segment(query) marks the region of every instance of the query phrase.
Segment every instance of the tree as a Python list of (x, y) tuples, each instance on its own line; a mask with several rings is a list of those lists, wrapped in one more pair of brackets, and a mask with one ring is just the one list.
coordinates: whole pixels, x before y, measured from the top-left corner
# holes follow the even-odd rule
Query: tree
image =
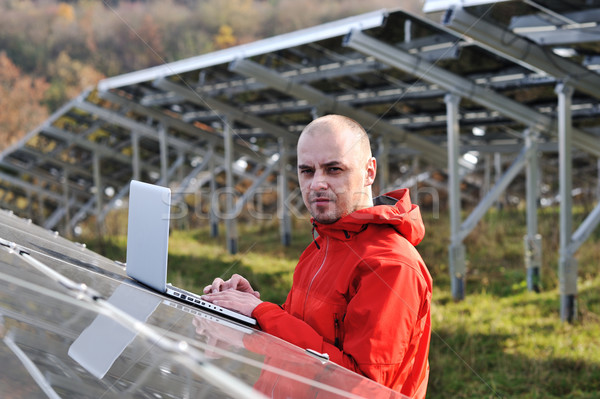
[(222, 25), (219, 29), (218, 35), (215, 35), (215, 47), (218, 49), (222, 49), (234, 46), (237, 42), (236, 38), (234, 35), (233, 30), (230, 26), (226, 25)]
[(48, 112), (42, 102), (49, 85), (43, 78), (35, 78), (22, 74), (20, 70), (4, 52), (0, 52), (0, 150), (3, 150), (18, 140), (48, 117)]
[(49, 71), (51, 77), (52, 75), (51, 85), (44, 98), (50, 109), (55, 109), (64, 103), (78, 95), (83, 90), (96, 85), (105, 76), (92, 67), (81, 62), (73, 59), (64, 51), (59, 54), (55, 61), (49, 65)]

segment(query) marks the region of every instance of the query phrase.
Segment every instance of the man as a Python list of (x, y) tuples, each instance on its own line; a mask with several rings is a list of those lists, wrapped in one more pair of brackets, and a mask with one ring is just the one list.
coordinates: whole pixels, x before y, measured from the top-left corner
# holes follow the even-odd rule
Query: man
[(261, 301), (260, 296), (243, 277), (234, 274), (228, 282), (218, 279), (204, 289), (206, 300), (256, 318), (262, 330), (286, 340), (300, 347), (328, 354), (330, 360), (411, 397), (424, 398), (429, 373), (428, 358), (430, 335), (430, 310), (432, 283), (429, 272), (415, 247), (424, 236), (424, 228), (418, 207), (410, 203), (408, 189), (398, 190), (373, 200), (371, 189), (376, 173), (376, 160), (372, 157), (368, 137), (363, 128), (350, 118), (338, 115), (329, 115), (314, 120), (301, 133), (297, 146), (298, 176), (304, 202), (312, 216), (312, 223), (318, 235), (301, 256), (294, 272), (292, 287), (283, 306)]

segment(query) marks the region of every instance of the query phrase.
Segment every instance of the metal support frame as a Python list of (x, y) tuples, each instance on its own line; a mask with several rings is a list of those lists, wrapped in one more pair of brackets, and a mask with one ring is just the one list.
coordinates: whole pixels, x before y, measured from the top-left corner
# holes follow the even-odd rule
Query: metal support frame
[(559, 273), (560, 310), (561, 320), (571, 322), (576, 318), (577, 274), (577, 262), (572, 251), (571, 240), (573, 230), (572, 199), (572, 131), (571, 108), (572, 96), (574, 91), (572, 86), (561, 83), (556, 86), (556, 92), (558, 96), (559, 158), (560, 228)]
[(106, 159), (110, 159), (125, 164), (129, 164), (131, 161), (130, 157), (121, 153), (115, 151), (111, 148), (105, 145), (93, 142), (82, 136), (65, 131), (54, 126), (46, 126), (41, 133), (64, 140), (63, 141), (82, 148), (92, 153), (97, 153)]
[(295, 97), (304, 99), (311, 103), (316, 104), (319, 112), (335, 112), (350, 116), (365, 127), (366, 131), (384, 135), (390, 135), (398, 140), (405, 140), (407, 144), (431, 157), (431, 162), (439, 166), (445, 166), (447, 161), (446, 152), (438, 146), (417, 135), (386, 122), (377, 116), (339, 101), (335, 97), (329, 96), (310, 86), (296, 83), (282, 76), (278, 73), (254, 62), (246, 59), (239, 59), (229, 64), (229, 69), (234, 72), (249, 77), (253, 77), (264, 84), (277, 90)]
[(469, 215), (461, 225), (460, 206), (460, 177), (458, 165), (458, 158), (460, 157), (459, 138), (458, 105), (461, 98), (453, 94), (447, 94), (444, 99), (447, 107), (447, 118), (448, 150), (449, 161), (448, 165), (449, 185), (449, 200), (451, 232), (451, 243), (449, 247), (449, 259), (452, 295), (455, 300), (464, 300), (466, 281), (466, 251), (463, 242), (486, 212), (525, 166), (528, 160), (537, 155), (537, 146), (526, 146), (492, 188)]
[(480, 202), (465, 220), (460, 229), (459, 233), (461, 240), (464, 240), (469, 233), (473, 230), (475, 226), (485, 213), (494, 203), (501, 194), (505, 191), (508, 186), (521, 171), (525, 166), (530, 153), (530, 149), (524, 147), (515, 159), (511, 165), (498, 180), (494, 186)]
[(413, 203), (418, 203), (419, 189), (419, 179), (418, 177), (420, 173), (420, 159), (421, 157), (417, 154), (412, 155), (411, 174), (418, 178), (413, 179), (414, 183), (411, 188), (410, 186), (411, 192), (411, 198)]
[(291, 245), (291, 222), (290, 211), (287, 205), (287, 200), (289, 191), (286, 167), (287, 167), (289, 160), (289, 155), (290, 149), (285, 139), (281, 138), (278, 140), (279, 148), (279, 159), (278, 188), (278, 214), (280, 230), (280, 236), (282, 245), (287, 246)]
[(588, 69), (565, 58), (557, 55), (538, 45), (509, 31), (489, 23), (483, 19), (470, 14), (461, 7), (453, 7), (447, 10), (443, 20), (443, 24), (453, 30), (470, 37), (480, 45), (493, 53), (497, 54), (529, 69), (539, 71), (544, 74), (548, 74), (560, 79), (568, 79), (576, 75), (576, 78), (568, 83), (578, 90), (600, 99), (600, 76), (596, 73), (591, 73)]
[(105, 229), (104, 223), (104, 219), (100, 217), (102, 210), (102, 193), (103, 189), (101, 175), (101, 160), (100, 156), (97, 152), (93, 152), (93, 172), (95, 192), (95, 203), (96, 207), (94, 212), (97, 218), (98, 227), (103, 234)]
[[(207, 108), (216, 114), (221, 113), (226, 114), (231, 119), (239, 121), (262, 129), (277, 137), (285, 137), (289, 139), (297, 139), (296, 135), (281, 127), (265, 120), (247, 113), (243, 110), (227, 104), (205, 95), (198, 91), (191, 90), (190, 88), (172, 82), (164, 78), (160, 78), (153, 82), (154, 86), (160, 89), (173, 92), (185, 99), (185, 100)], [(236, 149), (240, 154), (250, 156), (255, 159), (258, 154), (254, 153), (249, 149), (237, 145)]]
[(541, 288), (542, 244), (542, 237), (538, 232), (538, 225), (537, 212), (539, 200), (539, 184), (540, 178), (539, 173), (538, 150), (537, 142), (539, 133), (529, 129), (525, 133), (525, 145), (528, 152), (526, 170), (526, 205), (527, 227), (527, 233), (524, 237), (526, 276), (527, 286), (529, 291), (540, 292)]
[[(217, 237), (219, 233), (219, 223), (217, 215), (215, 211), (215, 206), (218, 205), (214, 203), (213, 198), (216, 198), (216, 180), (215, 161), (214, 157), (211, 157), (209, 163), (209, 168), (211, 172), (210, 181), (210, 192), (211, 204), (209, 208), (209, 212), (210, 226), (211, 237)], [(214, 145), (211, 145), (209, 150), (214, 151)]]
[(448, 174), (449, 211), (450, 213), (450, 229), (449, 266), (452, 296), (456, 300), (461, 300), (465, 298), (466, 278), (466, 256), (465, 247), (460, 236), (461, 212), (459, 163), (460, 155), (459, 140), (460, 136), (459, 125), (459, 105), (461, 98), (453, 94), (447, 94), (444, 98), (447, 110)]
[(379, 184), (379, 196), (387, 192), (389, 187), (389, 163), (390, 141), (389, 136), (380, 136), (377, 140), (377, 176)]
[(492, 155), (489, 153), (485, 153), (484, 157), (484, 171), (483, 180), (480, 192), (480, 198), (484, 197), (490, 190), (491, 184), (491, 175), (492, 159)]
[(597, 161), (597, 181), (595, 194), (596, 196), (596, 200), (600, 202), (600, 158), (598, 158)]
[(168, 186), (169, 181), (168, 180), (167, 169), (168, 171), (168, 150), (169, 152), (167, 141), (167, 128), (161, 123), (158, 130), (159, 147), (160, 163), (160, 178), (159, 182), (164, 186)]
[(243, 208), (243, 207), (256, 192), (258, 188), (262, 185), (278, 166), (281, 159), (279, 159), (265, 166), (261, 173), (255, 180), (250, 187), (246, 189), (241, 197), (236, 201), (235, 206), (233, 211), (234, 215), (240, 214)]
[[(227, 248), (230, 254), (236, 254), (238, 250), (238, 238), (237, 225), (234, 212), (234, 188), (235, 190), (234, 181), (233, 160), (234, 160), (233, 137), (233, 130), (229, 122), (228, 118), (224, 119), (223, 137), (225, 153), (226, 187), (226, 210), (225, 215), (226, 234)], [(213, 206), (218, 205), (214, 202), (219, 202), (213, 200)]]
[(70, 238), (71, 236), (71, 232), (69, 228), (71, 210), (70, 207), (70, 194), (68, 182), (69, 180), (69, 176), (68, 171), (64, 171), (64, 173), (61, 178), (63, 194), (63, 199), (64, 213), (65, 223), (63, 226), (63, 235)]
[(369, 29), (380, 26), (385, 22), (388, 12), (384, 10), (378, 10), (363, 14), (284, 34), (242, 45), (233, 47), (216, 52), (186, 59), (102, 80), (98, 85), (98, 90), (102, 92), (132, 84), (151, 81), (165, 76), (181, 74), (195, 70), (230, 62), (242, 56), (250, 57), (276, 51), (343, 35), (353, 28)]
[[(500, 179), (501, 179), (502, 173), (502, 153), (496, 152), (495, 152), (493, 157), (494, 165), (494, 184), (497, 184)], [(497, 198), (496, 202), (496, 206), (500, 211), (504, 205), (504, 200), (499, 198)]]
[[(548, 131), (556, 134), (557, 130), (556, 123), (552, 118), (485, 87), (481, 86), (466, 78), (443, 69), (423, 59), (369, 36), (362, 32), (354, 30), (344, 39), (346, 45), (364, 54), (370, 55), (386, 64), (412, 74), (416, 77), (436, 84), (448, 91), (477, 103), (489, 109), (495, 110), (512, 119), (539, 131)], [(588, 153), (600, 156), (600, 141), (594, 136), (572, 127), (573, 143)]]
[(140, 180), (141, 176), (140, 161), (139, 136), (139, 134), (135, 130), (131, 132), (132, 159), (132, 171), (133, 169), (132, 178), (135, 180)]

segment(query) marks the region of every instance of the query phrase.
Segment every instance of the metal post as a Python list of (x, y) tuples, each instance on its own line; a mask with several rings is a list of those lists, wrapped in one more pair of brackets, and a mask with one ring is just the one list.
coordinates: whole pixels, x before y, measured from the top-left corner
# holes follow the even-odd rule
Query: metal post
[[(501, 178), (502, 174), (502, 163), (501, 154), (495, 151), (494, 156), (494, 164), (495, 176), (495, 180), (496, 184)], [(498, 200), (496, 204), (498, 210), (502, 210), (504, 203), (504, 201), (499, 199)]]
[(538, 138), (538, 132), (530, 129), (525, 132), (525, 142), (527, 150), (526, 181), (526, 193), (527, 233), (524, 238), (525, 254), (525, 263), (527, 274), (527, 286), (530, 291), (540, 292), (541, 288), (540, 279), (540, 275), (542, 260), (542, 238), (538, 231), (538, 224), (537, 213), (539, 193), (539, 173), (538, 150), (537, 140)]
[(571, 239), (573, 230), (572, 208), (572, 124), (571, 111), (573, 88), (563, 83), (559, 83), (555, 90), (558, 95), (558, 121), (559, 143), (559, 157), (560, 233), (559, 274), (559, 287), (561, 303), (560, 312), (562, 321), (572, 322), (576, 317), (577, 273), (577, 263), (570, 248)]
[(290, 211), (287, 205), (288, 191), (288, 183), (286, 169), (288, 162), (288, 146), (285, 139), (279, 137), (278, 141), (279, 145), (279, 155), (280, 159), (279, 163), (278, 186), (278, 200), (280, 227), (281, 244), (288, 247), (291, 243), (291, 224)]
[(379, 195), (384, 194), (388, 191), (389, 181), (389, 157), (390, 141), (389, 136), (385, 135), (386, 136), (379, 136), (377, 140), (378, 145), (377, 148), (377, 175), (379, 183)]
[(484, 171), (483, 182), (480, 193), (480, 198), (483, 198), (490, 191), (491, 183), (491, 175), (492, 157), (490, 153), (486, 153), (484, 157)]
[(39, 219), (40, 224), (44, 222), (45, 220), (45, 211), (44, 200), (42, 192), (38, 192), (37, 196), (38, 202), (38, 207), (37, 211)]
[(63, 230), (63, 234), (68, 238), (72, 238), (71, 232), (69, 227), (70, 223), (70, 213), (69, 194), (70, 196), (68, 183), (69, 179), (69, 175), (67, 170), (65, 170), (61, 180), (62, 184), (63, 198), (65, 210), (65, 222)]
[(600, 157), (597, 161), (597, 179), (596, 196), (596, 200), (599, 201), (600, 201)]
[(132, 158), (133, 180), (140, 180), (141, 173), (140, 172), (140, 162), (139, 139), (139, 133), (133, 130), (131, 134), (132, 144)]
[(448, 171), (449, 179), (448, 184), (451, 232), (450, 230), (449, 263), (452, 296), (456, 300), (462, 300), (465, 296), (465, 276), (466, 272), (465, 257), (465, 248), (460, 237), (461, 214), (459, 163), (460, 156), (459, 141), (459, 135), (458, 106), (461, 98), (453, 94), (446, 94), (444, 100), (446, 104), (447, 114), (448, 167)]
[(27, 202), (27, 216), (30, 220), (34, 220), (33, 209), (33, 204), (32, 191), (30, 190), (26, 190)]
[(418, 204), (419, 186), (419, 170), (420, 158), (418, 154), (415, 154), (412, 159), (412, 165), (411, 172), (414, 177), (414, 183), (412, 188), (411, 186), (411, 197), (413, 203)]
[(168, 186), (168, 154), (167, 133), (167, 129), (165, 125), (161, 123), (159, 126), (159, 138), (160, 158), (160, 162), (161, 172), (160, 181), (165, 187)]
[(234, 213), (235, 208), (234, 203), (234, 190), (233, 165), (233, 132), (228, 119), (225, 119), (224, 124), (224, 141), (225, 159), (226, 181), (226, 211), (224, 215), (225, 217), (227, 248), (229, 253), (233, 254), (237, 253), (238, 237), (237, 230), (237, 226)]
[(96, 211), (95, 211), (97, 219), (98, 229), (103, 236), (105, 232), (104, 219), (102, 216), (102, 191), (101, 172), (100, 168), (101, 168), (100, 156), (97, 152), (93, 152), (93, 171), (94, 185), (96, 189), (95, 198), (96, 196)]
[(210, 179), (210, 197), (209, 215), (210, 223), (210, 233), (213, 238), (217, 237), (219, 233), (219, 221), (215, 210), (218, 206), (218, 202), (212, 200), (216, 198), (216, 177), (215, 166), (214, 145), (210, 143), (210, 150), (211, 156), (209, 161)]

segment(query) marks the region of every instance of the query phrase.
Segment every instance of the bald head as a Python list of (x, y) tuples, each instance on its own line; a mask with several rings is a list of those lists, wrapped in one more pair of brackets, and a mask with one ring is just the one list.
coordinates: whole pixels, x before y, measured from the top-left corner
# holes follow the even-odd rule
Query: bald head
[(304, 135), (316, 135), (314, 134), (324, 135), (332, 133), (338, 133), (342, 134), (349, 144), (349, 149), (355, 151), (355, 155), (360, 156), (361, 160), (367, 160), (372, 156), (369, 138), (364, 128), (357, 122), (351, 118), (341, 115), (331, 114), (315, 119), (304, 128), (300, 136), (300, 138)]
[(350, 118), (339, 115), (327, 115), (313, 121), (304, 129), (299, 138), (297, 147), (298, 171), (300, 186), (305, 203), (314, 219), (322, 223), (332, 223), (353, 212), (373, 205), (371, 189), (376, 173), (376, 161), (372, 156), (368, 137), (362, 126)]

